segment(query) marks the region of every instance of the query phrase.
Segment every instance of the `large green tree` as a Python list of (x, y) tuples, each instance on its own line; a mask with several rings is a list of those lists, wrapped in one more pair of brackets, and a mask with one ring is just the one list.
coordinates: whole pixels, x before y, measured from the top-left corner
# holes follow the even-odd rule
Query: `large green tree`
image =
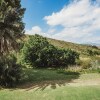
[(14, 49), (17, 50), (18, 46), (18, 39), (19, 39), (23, 36), (24, 30), (24, 24), (22, 20), (24, 13), (25, 9), (21, 7), (20, 0), (0, 0), (0, 85), (8, 86), (12, 86), (14, 85), (20, 80), (21, 76), (21, 66), (15, 62), (17, 62), (17, 61), (16, 57), (13, 55), (8, 55), (11, 53), (7, 53), (10, 51)]
[(22, 8), (20, 2), (22, 1), (18, 0), (0, 0), (0, 54), (3, 54), (13, 49), (14, 49), (18, 48), (17, 39), (18, 39), (23, 35), (24, 31), (24, 24), (22, 20), (25, 10), (26, 9)]
[(48, 67), (58, 67), (71, 65), (75, 64), (76, 60), (77, 59), (79, 58), (79, 54), (76, 52), (72, 50), (68, 49), (64, 50), (65, 49), (60, 49), (54, 46), (47, 41), (47, 39), (39, 35), (33, 35), (35, 36), (30, 36), (30, 37), (28, 41), (24, 46), (22, 50), (23, 54), (24, 62), (32, 65), (36, 67), (43, 67), (41, 68)]

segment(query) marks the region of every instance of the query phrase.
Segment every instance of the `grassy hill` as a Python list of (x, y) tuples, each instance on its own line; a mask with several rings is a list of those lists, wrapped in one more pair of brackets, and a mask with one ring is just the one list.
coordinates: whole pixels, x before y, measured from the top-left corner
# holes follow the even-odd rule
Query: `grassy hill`
[(51, 39), (49, 37), (48, 41), (52, 44), (60, 48), (67, 49), (68, 49), (68, 48), (76, 51), (82, 53), (86, 51), (87, 49), (96, 50), (100, 51), (100, 49), (98, 47), (89, 45), (79, 44), (68, 42), (59, 40)]
[[(81, 56), (88, 56), (87, 51), (88, 50), (92, 50), (94, 52), (95, 51), (100, 53), (100, 48), (96, 46), (90, 45), (80, 44), (69, 42), (59, 40), (48, 38), (47, 39), (49, 42), (50, 43), (55, 46), (59, 48), (66, 49), (70, 49), (74, 50), (79, 53), (80, 53)], [(33, 36), (31, 35), (26, 35), (24, 38), (25, 41), (28, 41), (29, 37), (29, 36)]]

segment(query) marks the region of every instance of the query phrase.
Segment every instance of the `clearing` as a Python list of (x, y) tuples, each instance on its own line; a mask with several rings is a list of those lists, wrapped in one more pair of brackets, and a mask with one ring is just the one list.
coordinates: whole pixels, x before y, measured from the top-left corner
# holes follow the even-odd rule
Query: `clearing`
[(0, 100), (100, 100), (100, 74), (98, 73), (80, 74), (73, 72), (75, 73), (70, 72), (66, 72), (53, 70), (43, 70), (39, 69), (33, 70), (29, 69), (26, 71), (26, 75), (23, 79), (23, 82), (17, 88), (11, 89), (1, 89), (0, 92)]

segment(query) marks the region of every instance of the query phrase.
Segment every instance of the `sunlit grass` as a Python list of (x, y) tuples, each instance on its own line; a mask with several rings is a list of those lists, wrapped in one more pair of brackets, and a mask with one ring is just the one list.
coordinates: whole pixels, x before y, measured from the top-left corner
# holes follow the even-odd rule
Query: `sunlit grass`
[(100, 85), (98, 84), (94, 84), (90, 82), (96, 82), (99, 78), (100, 80), (100, 74), (98, 73), (80, 74), (76, 72), (67, 72), (63, 70), (47, 69), (24, 69), (25, 75), (23, 78), (22, 83), (18, 86), (16, 88), (8, 89), (1, 89), (0, 92), (0, 100), (100, 100)]

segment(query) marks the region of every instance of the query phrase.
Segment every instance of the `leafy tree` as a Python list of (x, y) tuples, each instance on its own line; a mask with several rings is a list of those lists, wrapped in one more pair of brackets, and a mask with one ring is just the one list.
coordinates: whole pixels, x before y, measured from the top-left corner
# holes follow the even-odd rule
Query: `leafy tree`
[(21, 8), (20, 0), (1, 0), (0, 3), (0, 54), (6, 53), (7, 52), (12, 49), (16, 49), (18, 48), (17, 39), (23, 35), (24, 31), (24, 23), (22, 21), (23, 16), (25, 9), (23, 8)]
[(17, 42), (20, 37), (22, 37), (24, 32), (24, 24), (22, 20), (25, 9), (21, 7), (20, 0), (0, 0), (0, 85), (8, 86), (12, 86), (14, 83), (18, 82), (18, 81), (20, 78), (21, 73), (21, 69), (20, 65), (16, 63), (16, 58), (11, 56), (11, 57), (8, 56), (8, 52), (14, 49), (14, 50), (18, 49), (19, 46)]
[(15, 83), (18, 83), (21, 77), (21, 65), (17, 64), (16, 61), (17, 60), (15, 56), (13, 55), (8, 55), (10, 56), (6, 56), (4, 59), (0, 59), (0, 85), (4, 86), (11, 87), (15, 85), (17, 84)]
[(24, 62), (26, 62), (34, 66), (39, 67), (53, 67), (66, 66), (70, 64), (71, 66), (71, 64), (75, 64), (76, 59), (80, 56), (74, 51), (67, 49), (69, 50), (66, 50), (60, 49), (52, 45), (48, 42), (46, 38), (43, 37), (38, 35), (33, 35), (35, 36), (31, 36), (29, 39), (28, 43), (24, 45), (23, 49), (22, 50), (23, 54)]

